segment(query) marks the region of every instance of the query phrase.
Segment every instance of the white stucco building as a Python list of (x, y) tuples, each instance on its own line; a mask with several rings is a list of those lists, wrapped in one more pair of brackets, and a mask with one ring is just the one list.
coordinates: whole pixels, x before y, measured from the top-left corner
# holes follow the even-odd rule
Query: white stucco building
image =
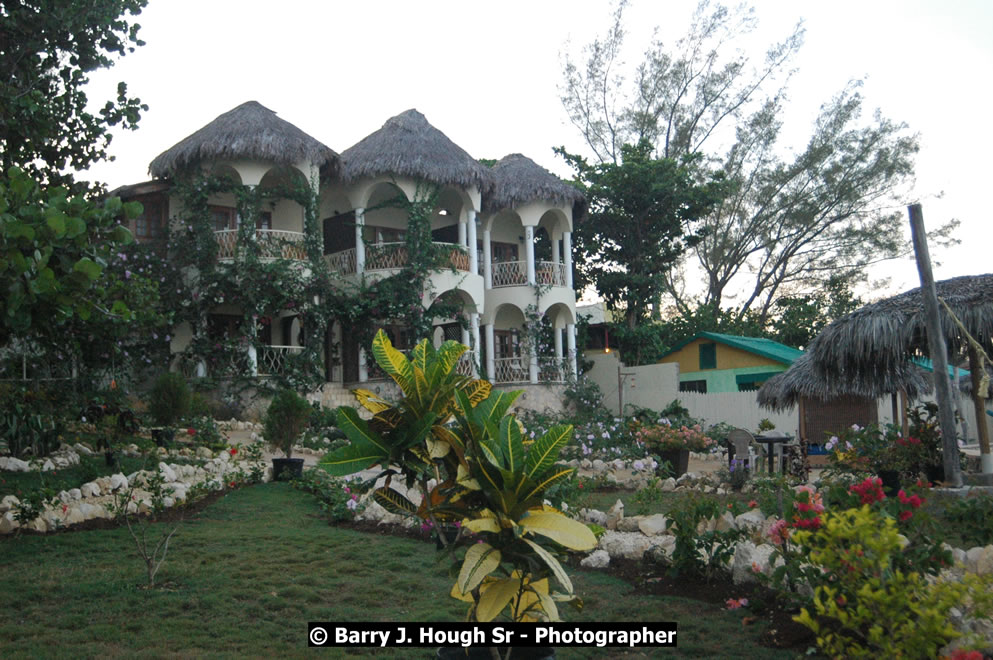
[[(441, 296), (461, 301), (466, 327), (456, 319), (437, 319), (434, 340), (457, 339), (469, 346), (475, 359), (466, 361), (467, 370), (479, 364), (484, 376), (494, 383), (559, 382), (575, 371), (575, 292), (573, 288), (571, 239), (575, 217), (583, 202), (580, 193), (525, 157), (515, 153), (486, 168), (412, 110), (390, 119), (380, 129), (339, 155), (256, 102), (248, 102), (222, 115), (157, 157), (149, 167), (154, 180), (120, 189), (116, 194), (143, 202), (146, 211), (131, 227), (139, 240), (155, 240), (181, 211), (179, 197), (172, 192), (171, 179), (192, 168), (225, 175), (244, 186), (310, 185), (318, 195), (324, 258), (340, 284), (384, 277), (397, 272), (408, 258), (404, 243), (407, 220), (404, 209), (382, 204), (400, 193), (410, 201), (421, 184), (437, 186), (439, 192), (431, 220), (432, 240), (451, 249), (452, 268), (432, 273), (424, 305)], [(304, 261), (304, 208), (293, 200), (281, 199), (265, 205), (255, 223), (254, 239), (261, 246), (273, 246), (268, 257)], [(348, 328), (335, 321), (325, 337), (327, 382), (348, 384), (377, 378), (377, 372), (363, 347), (355, 343)], [(260, 376), (278, 369), (285, 354), (300, 350), (300, 321), (291, 310), (283, 310), (270, 322), (251, 358)], [(239, 218), (233, 194), (220, 192), (209, 199), (211, 221), (220, 261), (236, 259)], [(542, 354), (528, 350), (522, 336), (529, 305), (547, 318), (553, 329), (552, 340)], [(241, 313), (236, 307), (221, 305), (211, 311), (208, 328), (215, 333), (229, 332)], [(381, 320), (397, 347), (408, 348), (416, 339), (388, 319)], [(175, 331), (171, 348), (178, 354), (190, 340), (189, 325)]]

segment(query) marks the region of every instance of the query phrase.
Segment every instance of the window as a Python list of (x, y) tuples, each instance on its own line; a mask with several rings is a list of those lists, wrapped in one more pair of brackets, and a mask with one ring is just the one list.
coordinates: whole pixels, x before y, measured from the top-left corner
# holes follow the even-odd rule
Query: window
[(237, 228), (237, 217), (236, 210), (230, 207), (216, 206), (210, 206), (209, 211), (211, 219), (211, 224), (214, 231), (220, 231)]
[(510, 243), (491, 242), (492, 260), (494, 263), (509, 262), (514, 262), (518, 261), (518, 245)]
[(699, 370), (716, 369), (716, 344), (714, 343), (699, 344)]
[(167, 212), (167, 201), (162, 197), (157, 196), (153, 197), (142, 197), (135, 199), (143, 205), (143, 213), (135, 219), (135, 236), (140, 240), (149, 240), (161, 238), (164, 234)]
[(770, 378), (780, 372), (761, 372), (763, 373), (743, 374), (736, 375), (736, 382), (738, 390), (743, 392), (752, 391), (756, 391)]
[(495, 359), (508, 358), (517, 358), (521, 357), (520, 337), (518, 329), (512, 330), (494, 330), (495, 348)]
[(256, 230), (272, 230), (272, 213), (267, 211), (263, 212), (262, 211), (256, 221)]
[(679, 383), (679, 392), (690, 392), (707, 393), (707, 380), (694, 380), (692, 381), (685, 381)]

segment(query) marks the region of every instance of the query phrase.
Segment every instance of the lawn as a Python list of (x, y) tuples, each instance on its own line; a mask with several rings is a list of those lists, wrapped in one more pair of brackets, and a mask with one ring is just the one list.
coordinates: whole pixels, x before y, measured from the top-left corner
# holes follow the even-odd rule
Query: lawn
[[(279, 482), (232, 491), (181, 524), (153, 589), (144, 589), (144, 567), (125, 528), (0, 539), (5, 561), (0, 566), (0, 644), (4, 657), (298, 657), (314, 655), (305, 645), (307, 621), (462, 621), (464, 605), (448, 597), (447, 562), (436, 563), (433, 546), (422, 541), (332, 527), (324, 521), (314, 497)], [(675, 621), (679, 624), (678, 649), (622, 653), (622, 649), (558, 649), (559, 658), (734, 657), (771, 659), (795, 657), (795, 653), (759, 647), (760, 626), (742, 626), (742, 614), (691, 599), (640, 594), (626, 581), (601, 573), (573, 570), (574, 585), (585, 601), (584, 611), (563, 613), (569, 621)], [(423, 658), (434, 657), (431, 650), (324, 649), (325, 657), (369, 656)]]

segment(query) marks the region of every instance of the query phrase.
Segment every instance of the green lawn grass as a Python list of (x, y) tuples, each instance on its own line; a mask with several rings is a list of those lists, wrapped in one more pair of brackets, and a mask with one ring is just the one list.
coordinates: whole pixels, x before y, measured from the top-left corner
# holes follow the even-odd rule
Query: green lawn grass
[[(424, 542), (331, 527), (324, 521), (314, 498), (281, 482), (232, 491), (183, 524), (174, 537), (155, 589), (144, 589), (144, 567), (125, 528), (0, 539), (0, 577), (0, 656), (9, 657), (311, 657), (315, 650), (306, 648), (307, 621), (463, 621), (464, 605), (449, 597), (448, 563), (436, 561), (433, 545)], [(583, 612), (564, 611), (569, 621), (675, 621), (679, 624), (678, 649), (638, 652), (623, 657), (789, 658), (795, 654), (763, 648), (755, 642), (762, 631), (759, 626), (742, 627), (741, 614), (689, 599), (639, 595), (628, 583), (599, 572), (572, 571), (576, 589), (586, 601)], [(322, 657), (364, 656), (429, 658), (434, 652), (426, 649), (321, 649)], [(617, 652), (601, 649), (558, 649), (560, 659), (617, 657)], [(167, 524), (151, 525), (153, 535)]]

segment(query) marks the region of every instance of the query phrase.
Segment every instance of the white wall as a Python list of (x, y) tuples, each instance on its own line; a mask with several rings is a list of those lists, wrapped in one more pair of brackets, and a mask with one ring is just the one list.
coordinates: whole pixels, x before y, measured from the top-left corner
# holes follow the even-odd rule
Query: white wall
[[(656, 364), (633, 367), (626, 367), (619, 361), (617, 352), (605, 353), (598, 351), (585, 352), (585, 359), (594, 361), (594, 367), (586, 374), (590, 379), (597, 383), (604, 395), (604, 405), (617, 415), (621, 398), (626, 410), (631, 405), (658, 410), (663, 408), (674, 399), (681, 398), (682, 393), (678, 391), (679, 376), (677, 364)], [(622, 377), (619, 383), (618, 370), (619, 366)]]

